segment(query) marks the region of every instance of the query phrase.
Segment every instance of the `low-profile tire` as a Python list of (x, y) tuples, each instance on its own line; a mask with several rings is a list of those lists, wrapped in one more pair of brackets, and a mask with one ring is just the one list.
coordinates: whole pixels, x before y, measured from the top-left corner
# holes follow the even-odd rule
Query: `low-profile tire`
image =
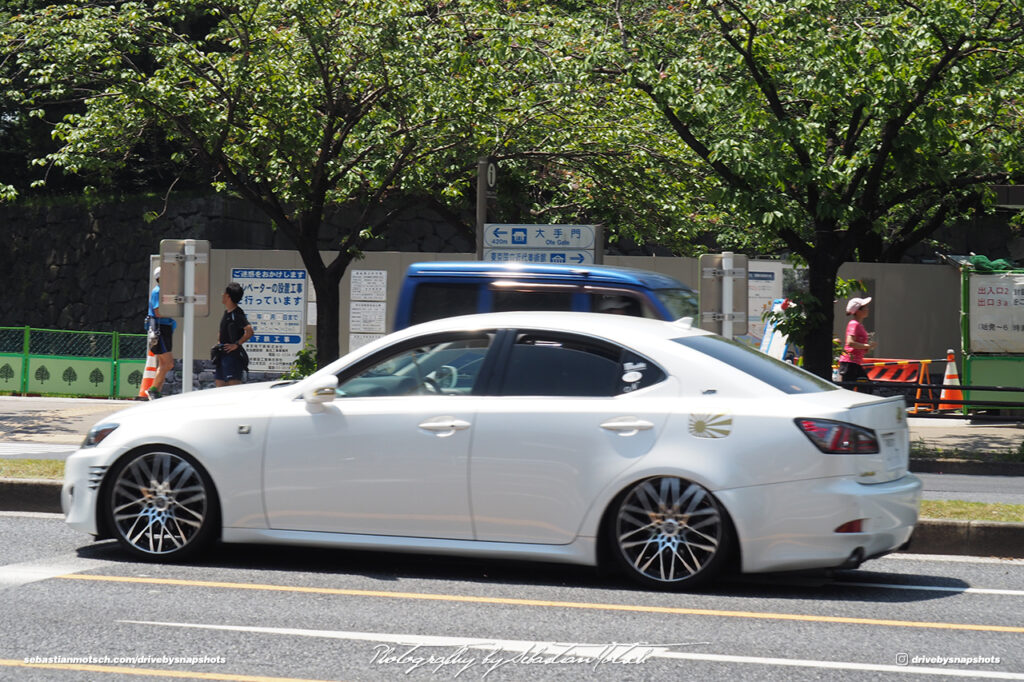
[(719, 575), (733, 542), (732, 525), (725, 510), (709, 491), (698, 484), (677, 477), (663, 476), (639, 481), (617, 498), (607, 525), (608, 545), (616, 562), (629, 578), (643, 586), (666, 590), (688, 590), (702, 587)]
[(111, 470), (105, 490), (104, 512), (106, 526), (122, 547), (135, 557), (151, 561), (179, 561), (189, 558), (209, 544), (217, 536), (219, 521), (219, 509), (213, 484), (208, 474), (191, 456), (172, 447), (152, 447), (125, 455)]

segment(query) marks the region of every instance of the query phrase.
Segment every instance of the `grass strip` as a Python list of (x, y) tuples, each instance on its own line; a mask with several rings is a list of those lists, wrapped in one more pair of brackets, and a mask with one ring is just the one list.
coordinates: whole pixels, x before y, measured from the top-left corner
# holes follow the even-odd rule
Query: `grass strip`
[(49, 479), (62, 480), (64, 475), (64, 460), (12, 459), (0, 459), (0, 477), (22, 479)]
[(922, 500), (920, 508), (920, 516), (924, 518), (933, 519), (1024, 523), (1024, 505), (973, 502), (954, 500), (944, 500), (940, 501)]

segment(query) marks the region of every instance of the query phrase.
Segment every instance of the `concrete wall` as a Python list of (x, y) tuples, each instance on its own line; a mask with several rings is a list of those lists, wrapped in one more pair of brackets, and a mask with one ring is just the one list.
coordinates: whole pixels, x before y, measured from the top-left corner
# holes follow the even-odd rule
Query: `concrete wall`
[[(959, 362), (961, 341), (960, 322), (961, 290), (960, 272), (956, 268), (946, 265), (847, 263), (839, 271), (840, 277), (859, 280), (865, 284), (872, 299), (871, 313), (865, 321), (865, 327), (874, 333), (879, 346), (871, 354), (876, 357), (916, 359), (945, 359), (947, 349), (954, 349)], [(849, 319), (845, 314), (845, 300), (836, 303), (833, 336), (842, 337)]]

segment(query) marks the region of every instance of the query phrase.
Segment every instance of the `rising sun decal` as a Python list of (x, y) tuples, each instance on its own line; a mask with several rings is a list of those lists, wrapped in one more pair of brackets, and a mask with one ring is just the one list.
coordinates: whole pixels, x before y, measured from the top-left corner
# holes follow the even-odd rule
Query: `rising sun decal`
[(708, 438), (712, 439), (723, 438), (729, 435), (732, 430), (732, 417), (727, 415), (692, 414), (689, 419), (689, 433), (694, 436), (700, 438)]

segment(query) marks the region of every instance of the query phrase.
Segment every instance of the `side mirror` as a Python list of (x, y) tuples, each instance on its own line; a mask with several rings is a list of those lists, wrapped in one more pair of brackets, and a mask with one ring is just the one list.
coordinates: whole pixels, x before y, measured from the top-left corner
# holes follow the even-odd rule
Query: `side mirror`
[(302, 395), (303, 399), (309, 404), (314, 405), (318, 405), (331, 402), (335, 399), (338, 380), (336, 375), (331, 375), (322, 378), (307, 388)]

